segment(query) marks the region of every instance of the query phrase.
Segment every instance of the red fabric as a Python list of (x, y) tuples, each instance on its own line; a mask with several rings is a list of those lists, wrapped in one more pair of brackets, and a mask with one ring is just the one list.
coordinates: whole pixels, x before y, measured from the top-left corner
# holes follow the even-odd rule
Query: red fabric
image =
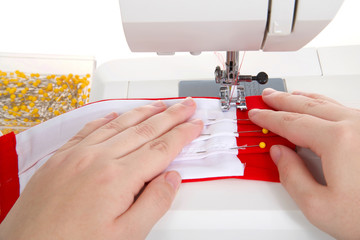
[(18, 174), (18, 157), (16, 151), (16, 139), (14, 133), (10, 133), (1, 137), (0, 138), (0, 224), (8, 213), (18, 198), (19, 196), (20, 190)]
[[(279, 182), (279, 178), (278, 171), (276, 166), (273, 162), (270, 156), (269, 151), (272, 145), (284, 145), (289, 147), (295, 150), (295, 145), (289, 142), (289, 141), (270, 132), (268, 134), (258, 133), (246, 136), (239, 135), (237, 142), (238, 146), (246, 145), (257, 145), (261, 142), (266, 143), (266, 147), (263, 150), (259, 147), (255, 147), (247, 148), (244, 150), (239, 149), (238, 157), (245, 165), (245, 169), (244, 176), (240, 179), (263, 180), (261, 181)], [(248, 110), (255, 109), (272, 109), (264, 103), (261, 96), (250, 96), (246, 98)], [(244, 131), (248, 130), (252, 130), (256, 127), (254, 124), (250, 125), (244, 121), (238, 121), (238, 128)], [(248, 119), (248, 111), (244, 112), (237, 110), (237, 119)]]

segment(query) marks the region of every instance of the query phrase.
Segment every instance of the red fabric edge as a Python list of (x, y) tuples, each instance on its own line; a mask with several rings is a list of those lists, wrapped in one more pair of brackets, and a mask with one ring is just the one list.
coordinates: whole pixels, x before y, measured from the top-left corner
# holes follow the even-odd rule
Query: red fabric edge
[[(278, 179), (278, 174), (270, 174), (266, 171), (267, 172), (262, 172), (261, 169), (257, 168), (251, 168), (247, 167), (248, 171), (258, 173), (256, 174), (251, 174), (248, 176), (236, 176), (216, 177), (208, 178), (190, 179), (182, 180), (182, 183), (197, 182), (201, 182), (218, 180), (231, 179), (238, 179), (251, 180), (255, 180), (269, 182), (279, 182)], [(265, 173), (267, 177), (265, 178), (264, 179), (264, 175)]]
[[(244, 176), (241, 177), (241, 179), (256, 180), (272, 182), (280, 182), (279, 176), (277, 168), (270, 158), (269, 158), (267, 166), (268, 164), (275, 166), (271, 168), (254, 167), (247, 165), (245, 160), (245, 165)], [(272, 109), (262, 101), (262, 96), (248, 96), (247, 98), (246, 96), (246, 101), (248, 109), (249, 110), (256, 108), (259, 109)], [(237, 117), (240, 119), (244, 118), (244, 113), (239, 110), (237, 110)], [(247, 158), (244, 156), (238, 155), (239, 160), (243, 158), (243, 160)], [(246, 118), (248, 118), (247, 114), (249, 113), (247, 111), (246, 114)]]
[[(89, 105), (98, 103), (103, 102), (118, 100), (177, 100), (184, 99), (187, 97), (172, 97), (168, 98), (121, 98), (105, 99), (92, 102), (90, 102), (84, 105), (79, 107), (80, 108), (84, 107)], [(192, 97), (190, 98), (197, 99), (221, 99), (218, 97)]]
[(0, 223), (2, 222), (18, 198), (20, 194), (20, 188), (18, 174), (18, 157), (16, 151), (16, 138), (14, 133), (10, 133), (0, 137)]

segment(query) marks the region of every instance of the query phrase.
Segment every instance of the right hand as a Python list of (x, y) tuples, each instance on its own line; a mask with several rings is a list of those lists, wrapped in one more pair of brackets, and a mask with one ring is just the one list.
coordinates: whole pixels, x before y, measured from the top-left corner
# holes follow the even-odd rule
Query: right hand
[(310, 222), (322, 230), (339, 239), (360, 239), (360, 111), (346, 107), (325, 96), (298, 92), (292, 94), (275, 91), (267, 88), (263, 93), (263, 99), (266, 104), (278, 111), (266, 110), (250, 110), (249, 117), (254, 123), (286, 138), (293, 143), (302, 147), (309, 148), (321, 158), (325, 178), (328, 186), (323, 186), (316, 182), (300, 157), (292, 150), (284, 146), (273, 146), (270, 151), (271, 156), (278, 168), (281, 182), (285, 188), (298, 205)]

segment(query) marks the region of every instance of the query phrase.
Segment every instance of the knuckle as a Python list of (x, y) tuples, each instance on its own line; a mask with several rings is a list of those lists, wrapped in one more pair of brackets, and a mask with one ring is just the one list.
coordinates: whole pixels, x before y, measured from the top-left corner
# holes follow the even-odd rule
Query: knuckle
[(324, 100), (319, 98), (314, 98), (316, 99), (312, 99), (305, 101), (304, 106), (305, 109), (310, 109), (321, 105), (325, 105), (329, 103), (328, 102)]
[[(73, 158), (77, 160), (76, 162), (75, 169), (76, 172), (80, 172), (87, 168), (88, 167), (93, 163), (95, 159), (97, 159), (98, 154), (97, 153), (92, 151), (93, 150), (85, 149), (78, 149), (80, 150), (78, 154), (73, 154)], [(86, 154), (85, 154), (81, 152), (86, 152)]]
[(167, 154), (169, 152), (169, 148), (170, 148), (168, 143), (166, 141), (162, 140), (156, 140), (158, 141), (151, 142), (149, 146), (150, 150), (153, 150), (158, 151), (162, 153)]
[(79, 142), (84, 139), (84, 136), (80, 134), (78, 134), (74, 136), (68, 141), (71, 142)]
[(282, 126), (286, 126), (290, 124), (295, 121), (299, 120), (299, 119), (303, 118), (303, 115), (296, 113), (287, 113), (283, 115), (280, 119), (280, 125)]
[(147, 123), (141, 123), (135, 126), (134, 127), (134, 132), (138, 135), (145, 138), (151, 138), (155, 136), (156, 135), (156, 131), (154, 127), (151, 125)]
[(120, 133), (121, 132), (124, 130), (124, 127), (122, 123), (118, 121), (114, 120), (110, 122), (103, 126), (104, 129), (108, 129), (115, 130), (115, 131)]

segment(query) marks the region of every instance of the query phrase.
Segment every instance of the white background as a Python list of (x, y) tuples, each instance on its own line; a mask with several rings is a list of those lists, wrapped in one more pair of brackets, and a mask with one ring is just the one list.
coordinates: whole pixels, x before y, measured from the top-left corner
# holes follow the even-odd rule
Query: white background
[[(127, 45), (123, 32), (118, 0), (0, 0), (0, 52), (54, 54), (94, 56), (99, 64), (113, 59), (149, 56), (154, 56), (154, 53), (131, 53)], [(329, 25), (327, 29), (307, 46), (312, 47), (348, 45), (360, 45), (360, 0), (346, 0), (335, 20)]]

